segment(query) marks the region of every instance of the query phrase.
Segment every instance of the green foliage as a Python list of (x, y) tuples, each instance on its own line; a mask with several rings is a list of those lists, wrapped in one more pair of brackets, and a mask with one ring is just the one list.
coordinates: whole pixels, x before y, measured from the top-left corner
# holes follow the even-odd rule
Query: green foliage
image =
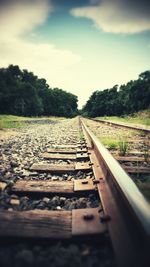
[(79, 133), (79, 141), (83, 141), (85, 139), (84, 136), (83, 132), (81, 130)]
[(106, 116), (110, 116), (115, 115), (119, 116), (124, 115), (131, 114), (140, 110), (147, 109), (145, 108), (150, 108), (150, 71), (145, 71), (139, 75), (139, 77), (137, 80), (128, 82), (126, 85), (122, 85), (118, 88), (117, 84), (113, 88), (109, 89), (106, 89), (102, 91), (95, 91), (91, 96), (84, 107), (83, 110), (89, 117)]
[[(150, 125), (150, 110), (146, 110), (141, 112), (136, 113), (131, 116), (125, 116), (119, 117), (115, 116), (111, 116), (97, 117), (97, 119), (108, 120), (116, 122), (121, 122), (137, 124), (148, 125)], [(142, 131), (141, 134), (144, 134), (145, 135)]]
[(46, 120), (55, 121), (60, 120), (65, 118), (63, 117), (52, 117), (54, 116), (46, 117), (26, 117), (11, 115), (0, 115), (0, 129), (7, 128), (20, 128), (28, 125), (28, 121), (32, 121), (32, 120), (36, 121), (41, 120), (39, 121), (43, 120), (43, 122), (46, 118)]
[(144, 158), (145, 162), (147, 162), (148, 164), (149, 160), (149, 150), (148, 146), (144, 148)]
[(117, 149), (118, 145), (118, 141), (112, 138), (108, 137), (101, 137), (100, 140), (103, 144), (105, 146), (109, 149), (113, 149), (111, 150), (116, 149)]
[(10, 114), (24, 116), (37, 116), (41, 115), (52, 116), (59, 116), (72, 117), (77, 114), (77, 102), (78, 100), (76, 96), (63, 90), (56, 88), (53, 89), (48, 86), (45, 79), (40, 79), (31, 72), (29, 72), (26, 70), (21, 71), (19, 67), (11, 65), (7, 68), (1, 68), (0, 71), (0, 114)]
[(25, 124), (22, 122), (18, 121), (16, 122), (12, 121), (0, 120), (0, 129), (7, 128), (20, 128), (24, 126)]
[(118, 143), (119, 150), (119, 154), (122, 156), (125, 156), (127, 152), (129, 147), (128, 142), (124, 140), (120, 140)]

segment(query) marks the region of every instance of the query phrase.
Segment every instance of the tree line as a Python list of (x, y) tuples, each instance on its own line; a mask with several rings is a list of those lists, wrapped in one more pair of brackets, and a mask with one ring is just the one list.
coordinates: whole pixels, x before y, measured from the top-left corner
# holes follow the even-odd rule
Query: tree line
[(128, 82), (129, 83), (120, 86), (116, 85), (112, 88), (103, 90), (104, 91), (95, 91), (90, 97), (86, 104), (83, 108), (82, 113), (90, 117), (105, 116), (117, 115), (118, 116), (128, 115), (143, 109), (150, 108), (150, 71), (145, 71), (139, 75), (138, 79), (133, 81), (132, 80)]
[(0, 114), (8, 114), (26, 116), (37, 116), (42, 115), (51, 116), (59, 116), (72, 117), (77, 114), (77, 104), (78, 100), (76, 96), (61, 89), (57, 88), (50, 88), (45, 79), (40, 79), (35, 75), (33, 73), (26, 70), (22, 70), (16, 65), (9, 65), (8, 68), (0, 68)]
[[(26, 116), (38, 116), (42, 115), (49, 116), (59, 116), (72, 117), (78, 114), (77, 105), (78, 99), (75, 95), (58, 88), (50, 88), (45, 79), (40, 79), (35, 75), (27, 70), (22, 70), (16, 65), (9, 65), (8, 68), (0, 68), (0, 114), (8, 114)], [(112, 88), (101, 91), (98, 90), (92, 93), (89, 99), (83, 108), (81, 113), (90, 117), (115, 115), (119, 116), (131, 114), (143, 109), (150, 108), (150, 71), (145, 71), (139, 75), (138, 79), (133, 81), (132, 80), (125, 84), (120, 86), (116, 85)]]

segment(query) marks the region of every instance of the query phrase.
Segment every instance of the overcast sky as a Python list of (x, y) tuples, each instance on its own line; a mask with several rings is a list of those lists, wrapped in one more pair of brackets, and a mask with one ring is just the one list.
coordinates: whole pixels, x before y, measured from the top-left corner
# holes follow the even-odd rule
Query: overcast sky
[(146, 0), (80, 0), (17, 0), (0, 0), (0, 67), (6, 67), (10, 64), (18, 65), (23, 69), (27, 69), (33, 72), (41, 78), (45, 78), (51, 87), (58, 87), (77, 95), (79, 99), (79, 108), (86, 102), (93, 91), (106, 89), (118, 84), (122, 84), (132, 79), (136, 79), (141, 72), (150, 69), (150, 1)]

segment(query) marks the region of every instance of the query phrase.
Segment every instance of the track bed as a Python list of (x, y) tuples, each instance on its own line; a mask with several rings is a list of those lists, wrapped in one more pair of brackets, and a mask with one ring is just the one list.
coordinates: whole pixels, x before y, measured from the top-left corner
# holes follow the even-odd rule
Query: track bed
[[(77, 119), (67, 120), (50, 124), (33, 124), (19, 131), (17, 136), (1, 142), (2, 151), (1, 155), (0, 200), (0, 215), (1, 225), (0, 234), (1, 240), (0, 244), (1, 252), (0, 262), (2, 266), (52, 266), (77, 266), (75, 265), (92, 267), (97, 266), (141, 266), (146, 267), (149, 256), (147, 249), (149, 242), (149, 225), (148, 204), (134, 184), (114, 158), (104, 148), (81, 120)], [(143, 158), (135, 155), (130, 162), (143, 162)], [(128, 158), (117, 158), (118, 155), (114, 153), (114, 157), (121, 162), (129, 162)], [(141, 251), (139, 240), (144, 243)], [(138, 194), (139, 204), (134, 200)], [(140, 206), (144, 207), (144, 212)]]
[(1, 188), (0, 205), (0, 212), (1, 226), (0, 233), (1, 239), (0, 246), (1, 250), (0, 265), (5, 266), (46, 266), (75, 266), (93, 266), (97, 265), (108, 266), (115, 266), (114, 255), (110, 240), (108, 237), (106, 224), (100, 221), (100, 217), (103, 217), (103, 211), (98, 193), (90, 160), (86, 142), (81, 137), (78, 120), (75, 119), (51, 124), (40, 123), (39, 125), (30, 124), (30, 126), (20, 130), (17, 136), (1, 142), (2, 151), (1, 158), (2, 162), (0, 188)]

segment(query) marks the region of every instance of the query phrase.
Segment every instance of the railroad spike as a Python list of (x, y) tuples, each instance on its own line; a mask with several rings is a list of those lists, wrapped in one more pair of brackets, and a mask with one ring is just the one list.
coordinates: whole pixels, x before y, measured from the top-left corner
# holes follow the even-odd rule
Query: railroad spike
[(92, 214), (85, 214), (83, 217), (84, 220), (89, 221), (94, 219), (94, 215)]
[(111, 216), (107, 214), (103, 214), (105, 215), (100, 216), (100, 221), (103, 223), (107, 222), (111, 220)]
[(101, 208), (98, 210), (98, 214), (99, 213), (103, 212), (103, 208)]
[(98, 180), (93, 180), (93, 184), (96, 185), (94, 184), (99, 184), (101, 182)]
[(84, 184), (88, 184), (88, 180), (85, 180), (80, 183)]

